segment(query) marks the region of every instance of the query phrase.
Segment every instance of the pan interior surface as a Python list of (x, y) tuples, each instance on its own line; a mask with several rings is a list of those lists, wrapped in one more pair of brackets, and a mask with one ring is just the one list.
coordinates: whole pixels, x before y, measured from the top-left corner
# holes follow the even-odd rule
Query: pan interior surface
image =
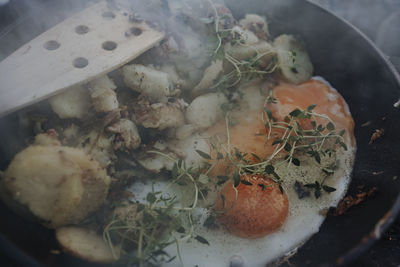
[[(400, 87), (398, 78), (382, 56), (362, 34), (340, 19), (308, 2), (289, 0), (247, 1), (227, 1), (235, 16), (240, 17), (247, 13), (265, 14), (270, 22), (273, 37), (283, 33), (298, 34), (303, 39), (315, 68), (315, 74), (323, 77), (331, 83), (346, 99), (355, 120), (355, 134), (358, 149), (349, 194), (357, 194), (361, 188), (378, 188), (376, 196), (353, 208), (348, 212), (340, 216), (327, 218), (317, 234), (312, 237), (289, 261), (295, 265), (308, 264), (317, 265), (327, 263), (335, 263), (341, 257), (345, 256), (343, 260), (350, 260), (357, 256), (371, 244), (370, 241), (360, 245), (362, 239), (374, 231), (381, 218), (385, 217), (384, 223), (394, 217), (400, 208), (400, 203), (395, 204), (400, 188), (400, 179), (392, 179), (398, 175), (398, 167), (400, 163), (400, 143), (397, 138), (400, 134), (400, 127), (397, 123), (400, 113), (393, 105), (399, 97)], [(24, 251), (46, 265), (87, 264), (71, 257), (55, 255), (58, 247), (51, 231), (33, 223), (27, 222), (15, 215), (0, 204), (0, 210), (6, 220), (1, 220), (1, 231), (4, 236)], [(0, 143), (1, 170), (5, 170), (12, 154), (21, 149), (21, 144), (11, 142), (11, 152), (7, 136), (13, 136), (17, 130), (15, 123), (17, 119), (15, 114), (2, 119), (0, 130), (3, 137)], [(385, 129), (385, 137), (369, 145), (370, 138), (375, 129)], [(375, 234), (370, 236), (371, 240), (378, 239), (381, 228)], [(42, 29), (38, 26), (35, 30), (39, 33)], [(39, 240), (42, 246), (36, 246)], [(368, 122), (369, 126), (361, 127)]]

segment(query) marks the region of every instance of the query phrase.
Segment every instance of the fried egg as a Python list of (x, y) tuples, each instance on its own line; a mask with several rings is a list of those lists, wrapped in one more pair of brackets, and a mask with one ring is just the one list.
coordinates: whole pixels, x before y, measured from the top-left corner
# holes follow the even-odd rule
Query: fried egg
[[(315, 159), (307, 155), (298, 155), (302, 165), (275, 164), (275, 171), (279, 176), (284, 177), (282, 185), (285, 192), (281, 193), (277, 185), (268, 178), (255, 175), (246, 178), (254, 186), (238, 185), (236, 195), (231, 181), (209, 193), (204, 208), (197, 207), (194, 215), (198, 220), (195, 232), (206, 239), (209, 245), (194, 240), (180, 244), (180, 253), (184, 266), (231, 266), (264, 266), (268, 263), (294, 251), (309, 239), (313, 234), (317, 233), (324, 220), (327, 208), (336, 206), (343, 197), (350, 182), (356, 147), (353, 133), (354, 125), (349, 109), (342, 96), (327, 82), (318, 76), (300, 85), (282, 83), (271, 90), (277, 104), (269, 105), (273, 115), (279, 120), (283, 121), (285, 116), (296, 108), (305, 109), (312, 104), (316, 104), (314, 111), (320, 114), (324, 114), (331, 118), (337, 129), (345, 129), (344, 139), (348, 149), (337, 148), (337, 152), (331, 156), (321, 156), (321, 164), (317, 163)], [(257, 162), (251, 155), (256, 154), (262, 158), (268, 158), (274, 149), (266, 139), (267, 129), (261, 115), (263, 110), (265, 96), (261, 94), (258, 87), (241, 88), (244, 92), (243, 105), (239, 110), (232, 112), (237, 123), (229, 128), (230, 149), (236, 148), (246, 153), (248, 161)], [(311, 191), (310, 196), (300, 199), (294, 183), (310, 184), (325, 179), (324, 185), (335, 188), (334, 192), (324, 193), (317, 199)], [(202, 225), (209, 215), (206, 206), (214, 205), (215, 210), (227, 209), (217, 220), (218, 227), (208, 228)], [(203, 133), (204, 138), (226, 134), (226, 121), (221, 121)], [(231, 174), (232, 170), (223, 161), (211, 171), (210, 176)], [(138, 198), (144, 198), (148, 190), (144, 190), (145, 186), (133, 190)], [(321, 168), (336, 165), (335, 173), (328, 176)], [(172, 245), (165, 250), (171, 255), (176, 255), (176, 245)], [(181, 264), (178, 257), (164, 266), (176, 266)], [(326, 118), (318, 118), (317, 123), (327, 123)], [(309, 128), (308, 121), (303, 121), (303, 129)], [(278, 156), (276, 162), (283, 161), (283, 156)], [(225, 196), (222, 204), (220, 194)], [(245, 102), (252, 99), (258, 99), (254, 102)], [(187, 190), (182, 195), (191, 193)]]

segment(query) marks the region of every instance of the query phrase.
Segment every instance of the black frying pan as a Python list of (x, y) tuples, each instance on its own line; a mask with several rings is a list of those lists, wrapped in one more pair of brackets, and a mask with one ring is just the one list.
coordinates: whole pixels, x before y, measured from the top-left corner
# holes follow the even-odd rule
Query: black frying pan
[[(290, 261), (296, 265), (323, 265), (348, 264), (369, 248), (387, 228), (400, 211), (400, 179), (394, 179), (400, 172), (400, 110), (392, 106), (400, 97), (400, 78), (392, 66), (369, 40), (355, 28), (328, 12), (308, 2), (296, 0), (254, 0), (250, 1), (227, 1), (236, 18), (242, 16), (246, 13), (266, 14), (270, 22), (270, 28), (274, 36), (280, 33), (292, 33), (300, 35), (305, 42), (315, 68), (315, 74), (325, 77), (344, 97), (349, 105), (355, 121), (355, 133), (358, 149), (349, 194), (355, 194), (362, 188), (368, 189), (374, 187), (378, 189), (377, 194), (340, 216), (327, 218), (319, 232), (306, 243)], [(84, 263), (67, 255), (56, 255), (50, 251), (58, 248), (52, 232), (36, 224), (28, 222), (17, 216), (0, 204), (0, 232), (0, 244), (2, 252), (23, 264), (43, 263), (47, 265), (60, 265), (67, 266)], [(12, 150), (17, 151), (21, 148), (21, 144), (4, 141), (7, 136), (19, 134), (17, 129), (13, 129), (12, 122), (16, 119), (14, 114), (0, 120), (1, 145), (0, 150), (0, 169), (6, 168)], [(32, 21), (28, 18), (17, 27), (17, 32), (25, 25), (30, 27), (30, 36), (24, 36), (23, 41), (28, 40), (47, 28), (40, 23), (38, 27), (32, 27)], [(60, 1), (48, 1), (47, 8), (52, 11), (48, 15), (54, 21), (62, 19), (61, 10), (54, 8), (55, 3)], [(385, 135), (372, 144), (368, 145), (373, 129), (385, 129)], [(46, 22), (46, 12), (41, 11), (41, 16), (35, 18)], [(11, 52), (10, 44), (14, 44), (9, 39), (3, 43), (9, 46), (4, 48)], [(65, 8), (71, 7), (66, 3), (77, 1), (62, 1)], [(370, 122), (369, 126), (361, 127), (365, 122)], [(21, 43), (11, 47), (17, 48)]]

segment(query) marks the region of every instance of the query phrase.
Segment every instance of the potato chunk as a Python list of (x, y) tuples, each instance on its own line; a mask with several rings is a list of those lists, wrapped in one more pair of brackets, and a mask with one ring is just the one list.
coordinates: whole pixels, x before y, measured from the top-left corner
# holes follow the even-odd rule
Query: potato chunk
[(93, 231), (84, 228), (78, 227), (61, 227), (56, 230), (56, 236), (57, 240), (65, 251), (75, 256), (92, 262), (105, 263), (110, 263), (116, 260), (119, 255), (119, 251), (114, 251), (114, 255), (107, 244), (103, 241), (102, 237), (97, 234)]
[(53, 146), (32, 145), (16, 155), (5, 172), (4, 177), (1, 181), (3, 189), (8, 194), (2, 194), (1, 196), (7, 204), (11, 202), (17, 203), (21, 206), (26, 208), (46, 226), (50, 228), (55, 228), (69, 224), (78, 223), (85, 218), (92, 212), (96, 211), (103, 203), (106, 197), (111, 179), (97, 161), (92, 159), (79, 149), (61, 146)]
[(87, 89), (81, 86), (74, 86), (59, 94), (50, 98), (49, 102), (53, 110), (61, 119), (74, 118), (82, 119), (86, 116), (89, 110), (91, 103), (89, 93)]
[(170, 89), (171, 85), (169, 76), (166, 72), (159, 71), (151, 67), (137, 64), (133, 64), (131, 65), (127, 65), (122, 68), (122, 72), (125, 84), (133, 90), (141, 93), (147, 97), (154, 102), (166, 102), (167, 96), (171, 95)]
[(277, 52), (278, 62), (279, 67), (282, 77), (290, 83), (299, 84), (308, 80), (311, 79), (313, 72), (313, 66), (310, 59), (308, 54), (301, 42), (300, 42), (293, 36), (284, 34), (279, 36), (274, 40), (273, 45)]
[(187, 109), (186, 114), (186, 118), (188, 122), (201, 128), (207, 128), (211, 126), (223, 117), (223, 111), (220, 106), (228, 102), (227, 98), (221, 93), (210, 93), (208, 94), (202, 95), (194, 99)]

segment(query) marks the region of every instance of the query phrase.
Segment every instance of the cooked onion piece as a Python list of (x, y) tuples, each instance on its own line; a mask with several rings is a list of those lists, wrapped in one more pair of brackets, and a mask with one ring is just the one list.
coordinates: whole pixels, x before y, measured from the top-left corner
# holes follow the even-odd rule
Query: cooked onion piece
[(112, 252), (110, 248), (97, 233), (91, 230), (79, 227), (61, 227), (56, 230), (56, 236), (57, 240), (62, 247), (65, 252), (70, 253), (75, 256), (89, 261), (100, 263), (111, 263), (118, 259), (120, 253), (119, 249), (115, 248)]
[(0, 196), (8, 202), (14, 202), (28, 208), (30, 212), (40, 220), (46, 227), (55, 228), (61, 226), (80, 222), (90, 214), (98, 209), (103, 203), (107, 195), (110, 179), (105, 170), (100, 166), (98, 162), (92, 159), (79, 149), (61, 146), (50, 146), (32, 145), (27, 148), (16, 155), (7, 169), (1, 182), (7, 194)]

